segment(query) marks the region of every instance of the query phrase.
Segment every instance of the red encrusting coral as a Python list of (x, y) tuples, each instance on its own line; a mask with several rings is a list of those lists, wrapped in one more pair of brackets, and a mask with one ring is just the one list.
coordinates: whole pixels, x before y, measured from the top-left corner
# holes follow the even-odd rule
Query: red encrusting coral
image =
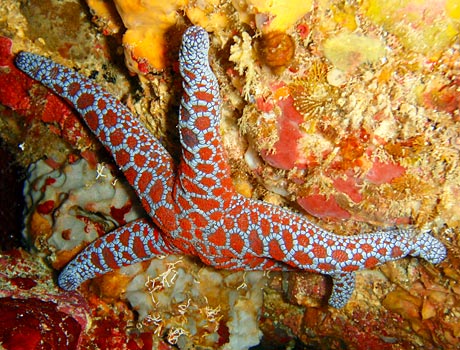
[(75, 293), (64, 293), (60, 291), (53, 285), (51, 271), (40, 258), (35, 257), (20, 249), (14, 249), (0, 255), (0, 284), (2, 288), (0, 292), (0, 342), (6, 350), (27, 349), (77, 349), (80, 342), (80, 335), (88, 324), (88, 311), (87, 304), (82, 297)]
[(27, 92), (35, 82), (14, 66), (14, 57), (11, 50), (12, 46), (12, 40), (6, 37), (0, 37), (0, 98), (0, 102), (6, 106), (13, 108), (20, 114), (28, 114), (31, 106), (28, 94)]
[(390, 163), (386, 163), (376, 160), (373, 164), (372, 168), (367, 172), (366, 179), (371, 183), (379, 185), (379, 184), (390, 183), (394, 179), (401, 176), (405, 174), (405, 168), (398, 164)]
[(341, 192), (346, 194), (353, 202), (358, 203), (363, 200), (363, 196), (360, 191), (360, 187), (362, 186), (363, 181), (356, 175), (354, 175), (352, 170), (350, 170), (345, 172), (345, 177), (338, 177), (333, 180), (333, 184), (334, 188)]
[(22, 299), (17, 299), (9, 297), (0, 299), (0, 341), (4, 349), (9, 350), (34, 349), (39, 350), (52, 349), (77, 349), (78, 340), (82, 329), (80, 324), (70, 315), (58, 310), (56, 303), (49, 301), (47, 302), (36, 298)]
[[(140, 333), (136, 332), (129, 332), (129, 323), (132, 318), (132, 313), (128, 310), (123, 310), (125, 307), (123, 303), (116, 303), (119, 305), (109, 305), (99, 298), (92, 296), (88, 296), (95, 314), (95, 322), (89, 331), (83, 335), (81, 349), (115, 349), (138, 350), (149, 350), (153, 349), (152, 334), (147, 332)], [(170, 350), (173, 348), (168, 345), (161, 343), (158, 347), (159, 349)]]
[[(358, 215), (350, 210), (352, 203), (361, 203), (365, 199), (362, 190), (366, 185), (375, 188), (380, 185), (389, 184), (406, 173), (406, 168), (396, 162), (388, 161), (381, 161), (375, 153), (375, 147), (373, 143), (375, 137), (361, 127), (359, 131), (342, 138), (325, 123), (327, 117), (319, 120), (315, 127), (316, 131), (327, 142), (332, 145), (321, 153), (315, 153), (307, 149), (302, 149), (302, 143), (309, 138), (309, 134), (302, 130), (306, 117), (297, 110), (290, 90), (286, 88), (285, 83), (274, 83), (272, 87), (272, 97), (266, 98), (259, 97), (255, 100), (258, 111), (265, 113), (274, 113), (276, 117), (276, 135), (277, 139), (272, 145), (264, 146), (260, 153), (262, 158), (272, 167), (288, 171), (296, 169), (297, 171), (306, 169), (310, 172), (320, 172), (333, 186), (332, 193), (326, 194), (321, 193), (319, 189), (309, 188), (307, 194), (302, 193), (302, 189), (297, 196), (297, 203), (310, 214), (317, 217), (330, 219), (334, 221), (353, 218), (362, 221), (362, 215)], [(333, 146), (336, 151), (335, 157), (328, 161), (332, 151)], [(350, 203), (344, 206), (344, 198)], [(390, 222), (397, 222), (399, 218), (395, 218)], [(306, 180), (297, 183), (302, 185)]]
[(298, 198), (297, 201), (301, 206), (305, 210), (310, 214), (314, 216), (322, 218), (325, 217), (329, 218), (333, 218), (334, 220), (347, 219), (351, 217), (350, 213), (344, 209), (340, 207), (336, 200), (333, 196), (328, 197), (324, 195), (318, 193)]
[[(40, 258), (18, 249), (3, 254), (0, 258), (0, 284), (2, 288), (0, 292), (0, 344), (7, 350), (18, 350), (99, 349), (149, 350), (153, 348), (152, 334), (147, 332), (129, 332), (131, 323), (134, 317), (132, 312), (123, 301), (115, 300), (106, 301), (107, 293), (89, 292), (88, 288), (82, 288), (81, 293), (69, 292), (63, 292), (54, 285), (52, 272)], [(159, 344), (160, 349), (169, 350), (173, 348), (164, 342)], [(121, 284), (118, 278), (117, 287)], [(89, 287), (94, 289), (94, 284)]]
[(60, 136), (73, 146), (78, 146), (80, 147), (91, 144), (89, 133), (80, 120), (78, 116), (70, 106), (64, 101), (44, 88), (43, 86), (16, 68), (12, 51), (12, 43), (11, 39), (4, 37), (0, 37), (0, 103), (14, 111), (19, 115), (25, 118), (25, 125), (31, 128), (32, 120), (39, 120), (49, 124), (49, 129), (55, 134)]
[[(278, 116), (277, 125), (278, 140), (273, 144), (273, 149), (267, 150), (262, 150), (261, 155), (266, 162), (272, 166), (281, 169), (288, 170), (296, 167), (303, 170), (306, 166), (306, 160), (299, 150), (298, 142), (303, 135), (299, 127), (303, 120), (303, 116), (294, 108), (292, 96), (288, 96), (277, 100), (276, 105), (281, 109), (281, 114)], [(266, 103), (263, 104), (259, 103), (260, 107), (267, 108), (268, 104)]]
[(422, 103), (425, 107), (439, 111), (446, 112), (454, 116), (457, 113), (456, 117), (459, 118), (458, 113), (459, 108), (460, 110), (460, 95), (458, 89), (460, 84), (457, 82), (449, 85), (441, 86), (435, 86), (428, 91), (424, 92), (422, 96)]

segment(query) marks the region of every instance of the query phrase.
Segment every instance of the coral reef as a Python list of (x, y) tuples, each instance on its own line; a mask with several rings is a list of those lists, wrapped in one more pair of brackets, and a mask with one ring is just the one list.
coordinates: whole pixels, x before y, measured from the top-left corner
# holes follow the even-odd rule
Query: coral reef
[[(167, 338), (168, 343), (176, 344), (181, 336), (181, 342), (210, 347), (227, 344), (229, 349), (244, 349), (257, 344), (261, 335), (257, 325), (258, 311), (262, 304), (262, 288), (264, 281), (262, 272), (218, 272), (186, 257), (171, 257), (164, 259), (154, 260), (149, 264), (136, 264), (95, 280), (92, 284), (105, 298), (118, 298), (123, 294), (139, 315), (138, 326), (143, 331)], [(24, 190), (27, 208), (26, 223), (26, 233), (34, 247), (42, 252), (46, 252), (53, 267), (59, 269), (87, 244), (107, 232), (144, 214), (135, 200), (131, 188), (112, 175), (108, 168), (101, 164), (94, 168), (83, 158), (55, 169), (43, 161), (32, 164), (29, 168)], [(245, 335), (240, 334), (241, 321), (245, 322)], [(159, 337), (155, 342), (158, 347)]]
[[(9, 350), (28, 349), (44, 350), (73, 349), (114, 349), (143, 350), (152, 349), (152, 334), (133, 331), (132, 322), (134, 316), (125, 303), (118, 301), (108, 302), (100, 298), (94, 292), (86, 295), (64, 292), (56, 286), (53, 277), (53, 272), (37, 254), (32, 255), (20, 249), (14, 249), (0, 255), (0, 266), (2, 270), (0, 277), (0, 322), (2, 326), (0, 332), (0, 339), (3, 349)], [(168, 344), (161, 342), (158, 348), (169, 349)]]
[(82, 158), (72, 163), (56, 168), (42, 160), (30, 165), (24, 188), (26, 207), (25, 221), (26, 225), (26, 238), (30, 239), (32, 245), (41, 251), (52, 252), (50, 258), (54, 268), (60, 269), (79, 251), (89, 243), (106, 232), (125, 223), (133, 220), (144, 214), (132, 191), (123, 180), (118, 180), (103, 163), (99, 163), (95, 166), (90, 164), (86, 159)]
[[(117, 10), (127, 30), (123, 36), (123, 44), (126, 49), (125, 57), (127, 65), (132, 71), (142, 72), (146, 73), (152, 69), (162, 70), (165, 66), (167, 42), (165, 36), (168, 29), (177, 22), (179, 16), (177, 10), (183, 7), (188, 2), (185, 0), (176, 0), (167, 2), (154, 0), (155, 1), (114, 1)], [(92, 2), (93, 6), (98, 2)]]
[[(0, 135), (26, 167), (44, 156), (42, 186), (46, 176), (63, 180), (73, 170), (104, 192), (122, 196), (121, 201), (103, 200), (95, 211), (69, 204), (78, 202), (63, 189), (51, 194), (52, 185), (45, 185), (44, 200), (29, 217), (37, 229), (42, 222), (47, 229), (27, 235), (46, 256), (51, 256), (55, 267), (60, 267), (84, 245), (120, 221), (109, 208), (123, 208), (129, 199), (97, 173), (97, 164), (106, 163), (102, 173), (111, 178), (109, 160), (101, 157), (97, 146), (65, 105), (16, 71), (11, 59), (21, 49), (45, 54), (92, 77), (125, 102), (166, 146), (174, 152), (177, 142), (174, 118), (179, 94), (176, 59), (180, 34), (189, 22), (203, 26), (212, 33), (211, 61), (224, 96), (222, 134), (232, 165), (234, 184), (244, 195), (295, 208), (327, 228), (346, 235), (371, 229), (372, 225), (387, 226), (409, 223), (421, 229), (431, 229), (449, 247), (449, 260), (438, 268), (410, 259), (358, 274), (357, 292), (347, 307), (340, 311), (323, 307), (330, 287), (326, 277), (301, 273), (270, 274), (260, 314), (260, 325), (253, 324), (260, 310), (249, 309), (248, 303), (260, 304), (260, 277), (204, 269), (188, 259), (162, 260), (136, 265), (89, 283), (81, 289), (93, 311), (93, 327), (82, 331), (91, 339), (82, 341), (81, 347), (107, 349), (123, 342), (131, 349), (169, 348), (168, 335), (180, 348), (229, 346), (245, 328), (246, 316), (254, 333), (249, 341), (233, 346), (243, 348), (257, 343), (259, 326), (264, 334), (261, 346), (368, 349), (458, 348), (459, 296), (459, 216), (458, 211), (460, 138), (459, 49), (460, 12), (455, 0), (421, 4), (415, 1), (349, 3), (340, 1), (293, 2), (294, 12), (279, 6), (280, 1), (193, 1), (135, 4), (129, 9), (127, 1), (87, 1), (93, 21), (102, 33), (97, 33), (77, 1), (18, 2), (7, 0), (0, 10), (0, 89)], [(74, 226), (69, 237), (62, 229), (53, 231), (53, 214), (58, 213)], [(196, 293), (214, 279), (227, 283), (216, 300), (214, 287)], [(123, 52), (130, 71), (141, 74), (135, 82), (121, 68)], [(160, 6), (160, 12), (142, 14), (138, 23), (133, 19), (144, 7)], [(279, 35), (284, 40), (266, 45), (263, 40)], [(156, 283), (163, 277), (174, 278), (170, 286)], [(38, 280), (33, 294), (42, 295), (36, 286), (53, 284)], [(275, 69), (270, 67), (267, 53), (274, 54)], [(6, 269), (16, 262), (5, 259)], [(191, 321), (186, 328), (181, 326), (186, 318)], [(44, 302), (66, 303), (62, 299)]]
[(221, 272), (209, 267), (205, 267), (200, 263), (183, 256), (169, 256), (163, 259), (154, 259), (147, 267), (138, 272), (128, 285), (126, 289), (126, 296), (129, 302), (139, 314), (139, 328), (149, 330), (157, 335), (166, 337), (169, 344), (176, 344), (181, 348), (190, 348), (196, 346), (212, 349), (218, 348), (227, 349), (245, 349), (258, 344), (262, 334), (258, 326), (259, 311), (262, 305), (262, 289), (265, 283), (264, 273), (260, 272)]
[(312, 9), (313, 1), (291, 1), (287, 3), (280, 0), (267, 1), (259, 0), (247, 0), (232, 3), (238, 13), (240, 22), (251, 24), (255, 23), (258, 29), (265, 33), (276, 31), (280, 31), (283, 32), (287, 30)]
[[(135, 1), (116, 0), (112, 2), (97, 0), (87, 0), (88, 4), (94, 17), (94, 21), (101, 26), (106, 34), (117, 34), (120, 30), (120, 17), (126, 30), (123, 34), (123, 43), (125, 50), (125, 57), (127, 66), (132, 72), (145, 74), (154, 70), (158, 71), (165, 68), (167, 62), (168, 36), (179, 37), (177, 31), (171, 30), (183, 21), (178, 12), (184, 11), (193, 24), (202, 26), (209, 31), (219, 31), (224, 30), (229, 26), (228, 14), (225, 9), (229, 6), (225, 1), (213, 0), (203, 2), (191, 0), (178, 0), (167, 2), (155, 0), (141, 2)], [(273, 1), (272, 2), (247, 0), (232, 3), (238, 13), (239, 19), (242, 23), (250, 23), (255, 20), (260, 30), (270, 36), (277, 31), (281, 34), (312, 8), (312, 1), (292, 1), (287, 4), (282, 1)]]
[(327, 287), (321, 277), (294, 273), (284, 282), (277, 276), (271, 279), (267, 287), (264, 302), (264, 317), (261, 327), (269, 342), (276, 344), (280, 334), (294, 334), (305, 343), (313, 346), (318, 349), (342, 349), (345, 343), (349, 349), (405, 349), (413, 347), (417, 349), (432, 348), (455, 349), (458, 345), (456, 325), (458, 321), (457, 315), (460, 293), (455, 286), (459, 278), (457, 260), (452, 267), (444, 269), (445, 276), (441, 276), (438, 271), (430, 266), (421, 265), (410, 259), (400, 264), (388, 263), (378, 271), (366, 271), (358, 277), (357, 284), (364, 283), (368, 286), (361, 290), (357, 299), (346, 307), (344, 312), (338, 313), (319, 307), (322, 294)]
[(81, 333), (89, 327), (89, 309), (84, 298), (77, 294), (70, 295), (59, 290), (52, 281), (52, 271), (42, 263), (40, 258), (32, 256), (21, 250), (14, 250), (7, 254), (1, 254), (0, 259), (1, 272), (0, 277), (0, 321), (1, 327), (0, 340), (4, 349), (56, 349), (60, 348), (77, 349), (82, 340)]

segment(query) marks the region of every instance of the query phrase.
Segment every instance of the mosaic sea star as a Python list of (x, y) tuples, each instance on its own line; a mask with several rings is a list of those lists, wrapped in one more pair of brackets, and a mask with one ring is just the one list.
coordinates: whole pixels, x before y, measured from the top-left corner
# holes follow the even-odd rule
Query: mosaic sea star
[(419, 256), (433, 263), (440, 263), (447, 255), (442, 243), (427, 232), (417, 234), (411, 229), (396, 229), (352, 236), (339, 236), (318, 227), (302, 216), (279, 207), (240, 196), (234, 189), (219, 130), (221, 104), (217, 80), (210, 68), (208, 60), (209, 41), (207, 33), (201, 27), (191, 27), (185, 32), (180, 53), (180, 69), (183, 79), (184, 94), (181, 102), (179, 126), (182, 157), (177, 169), (167, 150), (137, 120), (126, 107), (86, 77), (41, 56), (23, 52), (16, 59), (17, 66), (33, 78), (41, 82), (74, 105), (92, 131), (110, 151), (129, 182), (135, 189), (151, 219), (139, 219), (115, 230), (93, 242), (65, 267), (59, 277), (58, 284), (65, 290), (75, 290), (82, 282), (117, 268), (161, 255), (178, 253), (198, 256), (205, 263), (221, 269), (304, 270), (332, 275), (334, 289), (328, 303), (338, 309), (346, 304), (354, 288), (355, 270), (374, 267), (387, 261), (399, 259), (408, 255)]

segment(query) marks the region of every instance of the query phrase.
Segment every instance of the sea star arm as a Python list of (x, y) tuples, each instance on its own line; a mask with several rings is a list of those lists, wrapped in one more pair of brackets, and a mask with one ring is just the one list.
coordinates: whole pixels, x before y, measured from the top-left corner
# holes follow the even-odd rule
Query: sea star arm
[(212, 231), (214, 225), (224, 217), (225, 210), (235, 193), (230, 174), (230, 169), (225, 159), (225, 152), (221, 142), (219, 129), (220, 117), (220, 106), (221, 102), (217, 80), (210, 68), (208, 60), (209, 41), (208, 35), (204, 29), (199, 27), (189, 27), (184, 34), (179, 59), (184, 91), (181, 102), (178, 128), (182, 149), (182, 156), (176, 177), (174, 192), (178, 228), (169, 232), (175, 244), (186, 253), (199, 256), (205, 263), (213, 265), (214, 261), (214, 253), (213, 249), (206, 240), (206, 232)]
[(17, 67), (33, 78), (37, 80), (70, 102), (82, 116), (89, 128), (110, 151), (129, 182), (135, 188), (144, 207), (157, 225), (162, 229), (168, 231), (175, 228), (177, 224), (174, 215), (174, 205), (172, 197), (172, 189), (174, 181), (174, 169), (173, 160), (166, 150), (137, 120), (124, 105), (91, 80), (77, 73), (73, 70), (58, 64), (44, 57), (26, 52), (20, 52), (16, 59)]
[(391, 260), (396, 260), (409, 255), (422, 257), (432, 263), (438, 263), (446, 258), (446, 250), (443, 244), (427, 232), (418, 234), (411, 229), (398, 229), (384, 230), (371, 233), (348, 236), (338, 235), (325, 230), (309, 221), (303, 216), (273, 205), (259, 201), (248, 199), (239, 195), (234, 197), (234, 202), (227, 212), (227, 216), (231, 218), (223, 223), (227, 228), (218, 235), (217, 231), (207, 237), (208, 241), (221, 249), (228, 249), (227, 255), (231, 254), (242, 259), (246, 257), (264, 257), (271, 258), (297, 268), (327, 274), (346, 273), (373, 267)]
[(349, 273), (337, 273), (332, 275), (333, 286), (332, 291), (328, 303), (332, 306), (336, 308), (340, 308), (344, 307), (350, 298), (354, 290), (355, 286), (355, 281), (356, 277), (354, 271)]
[(182, 158), (180, 166), (178, 184), (183, 191), (182, 195), (192, 195), (200, 199), (202, 207), (205, 201), (210, 201), (210, 207), (214, 208), (218, 205), (222, 209), (235, 192), (230, 175), (230, 168), (226, 160), (226, 154), (221, 141), (220, 132), (221, 99), (217, 80), (210, 67), (208, 58), (209, 44), (208, 35), (204, 29), (196, 26), (188, 28), (184, 35), (179, 56), (180, 70), (183, 80), (183, 94), (181, 102), (179, 122), (180, 139), (182, 147)]
[[(252, 257), (268, 257), (298, 269), (331, 275), (333, 280), (333, 292), (329, 301), (329, 305), (340, 308), (344, 306), (351, 295), (354, 288), (355, 271), (372, 268), (386, 262), (400, 259), (409, 255), (423, 258), (434, 264), (439, 263), (446, 258), (446, 247), (428, 232), (417, 233), (410, 228), (384, 230), (371, 233), (348, 236), (337, 235), (323, 229), (312, 223), (302, 216), (272, 205), (238, 196), (226, 214), (233, 218), (234, 226), (221, 233), (220, 239), (214, 239), (215, 233), (210, 235), (208, 239), (226, 253), (230, 252), (241, 259), (241, 265), (234, 263), (234, 268), (241, 268), (248, 264)], [(225, 268), (232, 268), (226, 261)]]
[(82, 283), (87, 280), (111, 271), (117, 268), (156, 257), (170, 254), (181, 253), (176, 249), (168, 245), (162, 238), (162, 233), (147, 219), (141, 218), (127, 224), (114, 230), (90, 244), (73, 260), (63, 269), (59, 276), (58, 281), (59, 286), (66, 290), (74, 290)]
[[(182, 209), (180, 222), (192, 230), (188, 241), (196, 241), (193, 252), (205, 262), (219, 268), (233, 269), (260, 268), (282, 268), (284, 264), (297, 268), (332, 275), (334, 284), (330, 305), (338, 307), (344, 306), (354, 289), (354, 271), (368, 268), (409, 255), (420, 256), (434, 263), (442, 261), (446, 255), (445, 246), (427, 233), (416, 235), (411, 229), (391, 230), (345, 237), (333, 234), (315, 225), (302, 216), (266, 203), (245, 198), (235, 193), (230, 180), (230, 171), (222, 145), (218, 126), (220, 118), (218, 85), (216, 78), (209, 67), (208, 58), (209, 44), (206, 31), (198, 27), (191, 27), (185, 32), (180, 58), (181, 70), (184, 80), (184, 93), (179, 128), (184, 151), (181, 169), (185, 169), (179, 176), (180, 184), (188, 191), (180, 192), (177, 201)], [(270, 259), (277, 262), (270, 265)], [(212, 161), (206, 162), (210, 156)]]

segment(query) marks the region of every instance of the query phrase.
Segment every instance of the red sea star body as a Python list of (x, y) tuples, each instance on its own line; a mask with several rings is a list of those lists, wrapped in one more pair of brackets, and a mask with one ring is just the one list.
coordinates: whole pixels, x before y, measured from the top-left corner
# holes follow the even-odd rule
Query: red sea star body
[(59, 285), (66, 290), (75, 289), (84, 281), (119, 267), (165, 254), (178, 253), (196, 255), (205, 263), (219, 268), (230, 269), (292, 270), (299, 269), (332, 275), (334, 285), (329, 304), (335, 307), (344, 307), (354, 289), (355, 270), (374, 267), (387, 261), (399, 259), (408, 255), (419, 256), (433, 263), (438, 263), (446, 257), (445, 246), (427, 232), (417, 235), (410, 229), (398, 229), (351, 236), (338, 236), (311, 223), (303, 216), (260, 201), (248, 199), (236, 193), (231, 180), (229, 167), (219, 134), (220, 99), (217, 81), (210, 68), (208, 60), (209, 40), (206, 32), (200, 27), (191, 27), (185, 32), (180, 55), (180, 67), (183, 78), (184, 95), (181, 103), (179, 128), (183, 156), (177, 170), (170, 156), (161, 144), (132, 116), (127, 108), (90, 80), (45, 58), (28, 53), (20, 53), (16, 61), (19, 68), (72, 103), (83, 117), (90, 128), (110, 151), (129, 182), (135, 189), (152, 220), (140, 219), (120, 228), (93, 242), (65, 267), (59, 277)]

